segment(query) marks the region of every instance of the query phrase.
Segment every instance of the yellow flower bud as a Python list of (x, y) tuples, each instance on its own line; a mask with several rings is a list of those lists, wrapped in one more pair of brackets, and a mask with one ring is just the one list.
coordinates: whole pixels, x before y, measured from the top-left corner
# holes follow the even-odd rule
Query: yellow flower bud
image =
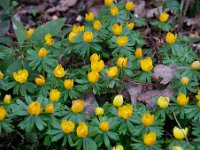
[(94, 83), (95, 83), (99, 80), (99, 76), (100, 77), (98, 72), (96, 71), (92, 71), (88, 73), (87, 77), (89, 82)]
[(88, 133), (88, 127), (85, 123), (81, 122), (80, 121), (79, 125), (76, 130), (77, 134), (78, 137), (83, 138), (87, 137)]
[(40, 115), (40, 114), (42, 111), (42, 107), (40, 103), (38, 102), (32, 102), (32, 103), (28, 105), (28, 109), (27, 110), (30, 115), (32, 115), (36, 116)]
[(52, 104), (47, 104), (45, 107), (45, 111), (46, 113), (50, 113), (53, 114), (54, 112), (54, 105)]
[(4, 107), (2, 106), (0, 106), (0, 121), (4, 120), (6, 118), (7, 114), (7, 113)]
[(118, 74), (118, 69), (115, 65), (114, 67), (112, 67), (108, 70), (106, 70), (106, 74), (111, 78), (115, 78)]
[(116, 41), (118, 45), (118, 46), (122, 47), (126, 45), (128, 41), (128, 37), (126, 36), (118, 36), (116, 40)]
[(49, 33), (47, 34), (46, 34), (44, 38), (46, 40), (44, 41), (51, 39), (52, 37), (53, 36)]
[(188, 77), (182, 77), (181, 80), (181, 84), (184, 85), (188, 85), (188, 84), (190, 81)]
[(199, 70), (200, 68), (200, 61), (196, 61), (192, 62), (192, 63), (190, 67), (191, 67), (191, 69), (195, 70)]
[(110, 8), (110, 12), (112, 16), (117, 16), (119, 13), (119, 9), (115, 6), (111, 6)]
[(122, 145), (118, 145), (114, 147), (113, 146), (112, 150), (124, 150), (123, 146)]
[(78, 32), (70, 32), (68, 36), (68, 39), (71, 43), (75, 38), (76, 37), (78, 36)]
[(94, 16), (95, 17), (93, 12), (89, 12), (85, 14), (85, 20), (88, 22), (90, 22), (94, 20)]
[(74, 87), (74, 80), (72, 79), (68, 79), (64, 80), (64, 85), (65, 89), (70, 90)]
[(41, 86), (43, 86), (45, 83), (45, 78), (41, 75), (38, 76), (40, 77), (35, 78), (35, 81), (36, 85)]
[(123, 96), (121, 95), (117, 95), (114, 97), (113, 104), (115, 107), (121, 107), (123, 104)]
[(152, 59), (151, 58), (147, 58), (140, 61), (140, 63), (141, 69), (146, 72), (148, 72), (152, 70), (153, 68)]
[(107, 6), (110, 6), (113, 2), (113, 0), (104, 0), (104, 4)]
[(148, 146), (154, 145), (156, 142), (156, 133), (151, 131), (152, 132), (147, 133), (149, 134), (144, 134), (143, 139), (144, 143)]
[(93, 41), (93, 33), (91, 32), (84, 32), (83, 34), (83, 38), (84, 42), (89, 43)]
[(77, 33), (85, 30), (85, 26), (83, 25), (84, 26), (77, 25), (73, 25), (72, 32), (76, 32)]
[(104, 109), (100, 107), (96, 107), (95, 110), (95, 114), (98, 116), (102, 116), (104, 113)]
[(77, 100), (72, 101), (72, 105), (71, 108), (72, 112), (77, 113), (81, 112), (84, 108), (84, 101), (79, 99)]
[(150, 113), (145, 113), (142, 118), (142, 121), (141, 121), (143, 125), (147, 127), (153, 125), (154, 123), (154, 115), (148, 114)]
[(157, 103), (160, 108), (167, 108), (169, 104), (170, 99), (167, 97), (160, 96), (158, 99), (158, 102)]
[(135, 6), (133, 2), (126, 2), (125, 7), (125, 8), (130, 11), (134, 10)]
[(173, 145), (172, 150), (182, 150), (184, 149), (180, 146), (174, 146)]
[(112, 31), (114, 35), (120, 35), (122, 33), (123, 29), (122, 25), (114, 24), (112, 27)]
[(91, 55), (90, 58), (90, 62), (98, 62), (100, 59), (100, 55), (99, 55), (95, 53)]
[(162, 12), (159, 17), (160, 22), (164, 23), (165, 22), (168, 20), (169, 16), (170, 15), (165, 12)]
[(96, 30), (100, 30), (102, 25), (101, 26), (101, 22), (98, 20), (96, 20), (93, 24), (93, 28)]
[(45, 58), (47, 56), (48, 52), (46, 49), (47, 48), (41, 48), (38, 52), (38, 56), (41, 58)]
[(173, 33), (169, 32), (168, 32), (165, 38), (166, 42), (169, 44), (174, 44), (176, 42), (177, 38), (177, 34), (174, 35)]
[(49, 46), (53, 46), (54, 44), (54, 40), (53, 39), (50, 39), (46, 40), (46, 45)]
[(176, 101), (180, 106), (184, 106), (187, 105), (188, 101), (189, 101), (189, 97), (186, 97), (186, 95), (182, 93), (180, 93), (176, 99)]
[(119, 57), (117, 61), (117, 66), (121, 68), (125, 68), (127, 66), (128, 62), (128, 58), (126, 57)]
[(136, 48), (135, 55), (136, 58), (139, 59), (137, 58), (142, 58), (143, 55), (142, 48)]
[(118, 107), (118, 116), (122, 118), (123, 119), (128, 119), (128, 118), (132, 117), (132, 113), (133, 109), (132, 111), (132, 105), (130, 104), (128, 104), (121, 107)]
[(107, 132), (109, 129), (109, 122), (108, 121), (104, 121), (100, 123), (99, 127), (103, 132)]
[(63, 133), (68, 134), (74, 131), (75, 125), (72, 121), (63, 120), (61, 123), (61, 125), (60, 125)]
[(49, 98), (50, 100), (54, 102), (58, 102), (59, 98), (60, 100), (61, 94), (57, 89), (52, 89), (51, 91), (50, 89)]
[(104, 68), (105, 64), (104, 66), (104, 62), (105, 61), (101, 60), (98, 62), (92, 62), (91, 65), (91, 70), (94, 71), (101, 72)]
[(3, 79), (4, 75), (0, 70), (0, 80)]
[(3, 101), (4, 101), (5, 104), (10, 104), (11, 102), (12, 97), (11, 96), (10, 94), (6, 94)]
[(200, 90), (199, 88), (197, 95), (195, 97), (199, 102), (200, 100)]
[(130, 22), (127, 22), (126, 25), (131, 31), (135, 26), (136, 25), (132, 22), (128, 23)]
[(175, 138), (181, 140), (185, 138), (187, 136), (188, 132), (188, 128), (182, 129), (179, 128), (175, 126), (173, 129), (173, 134)]
[(66, 73), (66, 72), (62, 66), (61, 64), (58, 64), (54, 70), (53, 73), (55, 77), (60, 78), (64, 77)]
[(36, 30), (33, 28), (29, 28), (27, 32), (26, 30), (26, 40), (30, 39), (30, 38), (34, 32)]
[(13, 75), (14, 79), (18, 82), (22, 84), (26, 82), (29, 75), (28, 71), (25, 69), (21, 70), (17, 71), (19, 72), (14, 72)]

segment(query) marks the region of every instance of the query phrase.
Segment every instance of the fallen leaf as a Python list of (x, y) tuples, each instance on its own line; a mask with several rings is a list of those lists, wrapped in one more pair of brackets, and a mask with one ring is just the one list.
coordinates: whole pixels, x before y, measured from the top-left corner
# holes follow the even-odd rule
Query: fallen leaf
[(93, 93), (87, 93), (87, 94), (85, 98), (84, 108), (84, 112), (91, 116), (92, 114), (93, 116), (94, 112), (95, 106), (94, 106), (96, 99)]

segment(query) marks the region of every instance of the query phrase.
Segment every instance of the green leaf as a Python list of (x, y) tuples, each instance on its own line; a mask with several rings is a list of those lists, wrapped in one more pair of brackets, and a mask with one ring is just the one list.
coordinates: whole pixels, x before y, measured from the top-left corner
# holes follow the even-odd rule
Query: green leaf
[(8, 9), (10, 5), (10, 0), (0, 0), (0, 6), (4, 8), (4, 9)]
[(180, 11), (180, 5), (178, 1), (176, 0), (166, 0), (164, 4), (163, 5), (164, 10), (165, 9), (169, 8), (167, 9), (173, 10), (177, 12), (179, 9)]

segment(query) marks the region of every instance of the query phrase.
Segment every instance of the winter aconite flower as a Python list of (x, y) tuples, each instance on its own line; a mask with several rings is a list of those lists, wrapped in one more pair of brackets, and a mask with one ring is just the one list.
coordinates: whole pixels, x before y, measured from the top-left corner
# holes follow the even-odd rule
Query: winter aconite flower
[(93, 28), (98, 31), (99, 30), (101, 29), (101, 25), (102, 26), (100, 21), (98, 20), (96, 20), (93, 24)]
[(153, 65), (152, 60), (151, 58), (144, 58), (146, 59), (142, 59), (140, 63), (141, 69), (146, 72), (148, 72), (152, 70), (153, 69)]
[(185, 138), (187, 136), (188, 132), (188, 128), (182, 129), (179, 128), (175, 126), (173, 129), (173, 134), (175, 138), (181, 140)]
[(58, 102), (58, 100), (59, 100), (61, 96), (61, 92), (56, 89), (52, 89), (51, 91), (50, 89), (49, 98), (50, 100), (54, 102)]
[(72, 121), (63, 120), (61, 123), (61, 125), (60, 125), (63, 133), (68, 134), (74, 131), (75, 125)]
[(119, 13), (119, 9), (115, 6), (111, 6), (110, 8), (110, 12), (112, 16), (117, 16)]
[(64, 77), (66, 73), (66, 72), (62, 66), (61, 64), (58, 64), (54, 70), (53, 73), (55, 77), (60, 78)]
[(152, 132), (147, 133), (149, 134), (144, 134), (143, 139), (144, 143), (148, 146), (151, 146), (155, 144), (156, 142), (156, 133), (151, 131)]
[(78, 36), (78, 32), (70, 32), (68, 36), (68, 39), (71, 43), (75, 38), (76, 37)]
[(104, 66), (104, 61), (102, 60), (98, 61), (97, 63), (97, 61), (95, 62), (91, 62), (91, 70), (94, 71), (101, 72), (104, 68), (105, 64)]
[(35, 81), (36, 85), (41, 86), (43, 86), (45, 83), (45, 78), (41, 75), (39, 75), (36, 79), (35, 77)]
[(95, 83), (99, 80), (99, 76), (100, 77), (98, 72), (96, 71), (92, 71), (88, 73), (87, 77), (89, 82), (91, 83)]
[(127, 22), (126, 25), (131, 31), (135, 26), (136, 25), (132, 22)]
[(33, 28), (29, 28), (27, 32), (26, 30), (26, 40), (30, 39), (30, 38), (34, 32), (36, 30)]
[(47, 104), (45, 107), (45, 112), (48, 113), (53, 114), (54, 112), (54, 105), (52, 104)]
[(128, 118), (132, 117), (132, 105), (130, 104), (126, 104), (128, 105), (125, 105), (121, 107), (118, 108), (118, 116), (124, 119), (128, 119)]
[(46, 49), (47, 48), (41, 48), (38, 52), (38, 56), (41, 58), (45, 58), (47, 56), (48, 52)]
[(143, 55), (142, 48), (136, 48), (135, 55), (135, 56), (137, 59), (142, 58)]
[(117, 66), (121, 68), (125, 68), (127, 66), (128, 62), (128, 58), (126, 57), (119, 57), (117, 61)]
[(200, 89), (199, 89), (196, 96), (195, 97), (199, 102), (200, 100)]
[(104, 4), (107, 6), (110, 6), (113, 2), (113, 0), (104, 0)]
[(81, 122), (80, 122), (76, 130), (77, 135), (78, 137), (83, 138), (87, 137), (88, 133), (88, 127), (85, 123)]
[(157, 105), (161, 108), (167, 108), (169, 104), (170, 99), (168, 98), (170, 97), (165, 97), (161, 96), (158, 98)]
[(165, 12), (162, 12), (159, 16), (159, 18), (160, 22), (164, 23), (165, 22), (168, 20), (169, 16), (170, 15)]
[(106, 74), (111, 78), (115, 78), (118, 74), (118, 69), (115, 65), (114, 67), (109, 68), (111, 69), (106, 70)]
[(95, 110), (95, 114), (98, 116), (102, 116), (104, 113), (104, 109), (100, 107), (96, 107)]
[(181, 84), (184, 85), (188, 85), (188, 84), (190, 81), (188, 77), (182, 77), (181, 80)]
[(200, 61), (196, 61), (192, 62), (192, 63), (190, 67), (191, 67), (191, 69), (195, 70), (199, 70), (200, 68)]
[(40, 114), (42, 111), (42, 107), (40, 103), (38, 102), (33, 102), (28, 105), (28, 109), (27, 110), (30, 115), (32, 115), (36, 116), (40, 115)]
[(112, 27), (112, 31), (114, 35), (120, 35), (122, 33), (123, 29), (122, 25), (114, 24)]
[(29, 74), (27, 70), (25, 69), (21, 70), (17, 71), (19, 72), (14, 72), (13, 75), (14, 79), (18, 82), (22, 84), (26, 82), (28, 78)]
[(93, 12), (89, 12), (85, 14), (85, 20), (88, 22), (90, 22), (94, 20), (94, 16), (95, 17)]
[(5, 104), (10, 104), (11, 102), (12, 97), (11, 96), (10, 94), (6, 94), (3, 100)]
[(72, 32), (77, 32), (75, 33), (82, 32), (85, 30), (85, 26), (83, 24), (82, 26), (78, 25), (73, 25)]
[(180, 106), (184, 106), (187, 105), (187, 104), (189, 100), (189, 96), (188, 98), (185, 94), (181, 93), (177, 96), (176, 101)]
[(81, 112), (84, 108), (84, 101), (79, 99), (77, 100), (72, 101), (72, 105), (71, 108), (72, 112), (77, 113)]
[(173, 145), (172, 150), (182, 150), (184, 149), (180, 146), (174, 146)]
[(134, 10), (135, 6), (133, 2), (126, 2), (125, 7), (125, 8), (130, 11)]
[(70, 90), (74, 87), (74, 80), (72, 79), (68, 79), (64, 80), (64, 85), (65, 89)]
[(154, 123), (154, 115), (148, 114), (150, 113), (145, 113), (142, 118), (142, 121), (141, 121), (143, 125), (147, 127), (153, 125)]
[(4, 75), (0, 70), (0, 80), (3, 79)]
[(45, 38), (45, 42), (47, 46), (53, 46), (54, 44), (54, 39), (53, 41), (52, 36), (49, 32), (47, 35), (46, 33), (44, 40)]
[(99, 127), (103, 132), (107, 132), (109, 129), (109, 122), (108, 121), (104, 121), (100, 123)]
[(174, 35), (173, 33), (169, 32), (168, 32), (165, 38), (166, 42), (169, 44), (174, 44), (176, 42), (177, 38), (177, 34)]
[(123, 97), (120, 93), (119, 95), (117, 95), (114, 97), (113, 104), (115, 107), (121, 107), (123, 104)]
[(122, 47), (126, 45), (128, 41), (128, 37), (126, 36), (118, 36), (116, 40), (116, 41), (118, 45), (118, 46)]
[(4, 120), (6, 118), (7, 114), (7, 113), (4, 107), (2, 106), (0, 106), (0, 121)]
[(112, 150), (124, 150), (123, 146), (122, 145), (118, 145), (114, 147), (113, 146)]
[(84, 42), (89, 43), (93, 41), (93, 33), (91, 32), (84, 32), (83, 34), (83, 38)]
[(198, 100), (197, 105), (200, 109), (200, 100)]
[(99, 55), (95, 53), (90, 56), (90, 60), (91, 64), (93, 62), (98, 62), (100, 59), (100, 55)]

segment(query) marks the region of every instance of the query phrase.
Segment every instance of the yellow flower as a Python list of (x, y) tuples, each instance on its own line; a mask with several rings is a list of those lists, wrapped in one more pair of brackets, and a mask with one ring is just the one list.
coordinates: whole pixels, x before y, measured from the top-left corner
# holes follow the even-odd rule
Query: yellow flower
[(0, 70), (0, 80), (3, 79), (4, 75)]
[(186, 97), (186, 95), (182, 93), (180, 93), (176, 99), (176, 101), (180, 106), (184, 106), (187, 105), (188, 101), (189, 101), (189, 97)]
[(200, 68), (200, 61), (196, 61), (192, 62), (192, 63), (190, 67), (191, 67), (191, 69), (195, 70), (199, 70)]
[(38, 52), (38, 56), (41, 58), (45, 58), (47, 56), (48, 52), (46, 49), (47, 48), (41, 48)]
[(94, 83), (95, 83), (99, 80), (99, 76), (100, 77), (98, 72), (96, 71), (92, 71), (88, 73), (87, 77), (89, 82)]
[(60, 125), (63, 133), (68, 134), (74, 131), (75, 125), (72, 121), (63, 120), (61, 123), (61, 125)]
[(78, 32), (70, 32), (68, 36), (68, 39), (71, 43), (75, 38), (76, 37), (78, 36)]
[(172, 150), (182, 150), (184, 149), (180, 146), (174, 146), (173, 145)]
[(95, 53), (91, 55), (90, 58), (90, 62), (98, 62), (100, 59), (100, 55), (99, 55)]
[(142, 70), (146, 72), (148, 72), (152, 70), (153, 68), (152, 59), (151, 58), (148, 58), (141, 60), (140, 65)]
[(84, 26), (77, 25), (73, 25), (72, 32), (76, 32), (77, 33), (85, 30), (85, 26), (83, 25)]
[(91, 70), (94, 71), (101, 72), (104, 68), (105, 64), (104, 66), (104, 62), (105, 61), (101, 60), (98, 62), (92, 62), (91, 65)]
[(128, 119), (128, 118), (132, 117), (132, 105), (130, 104), (128, 104), (121, 107), (118, 107), (118, 116), (124, 119)]
[(110, 6), (113, 2), (113, 0), (104, 0), (104, 4), (107, 6)]
[(111, 78), (115, 78), (118, 74), (118, 69), (115, 65), (114, 67), (112, 67), (108, 70), (106, 70), (106, 74)]
[(114, 24), (112, 27), (112, 31), (114, 35), (120, 35), (122, 33), (123, 29), (122, 25)]
[(142, 58), (143, 55), (142, 48), (136, 48), (135, 55), (136, 58), (139, 59), (137, 58)]
[(200, 90), (199, 88), (197, 95), (195, 97), (199, 102), (200, 100)]
[(93, 12), (89, 12), (85, 14), (85, 20), (88, 22), (90, 22), (94, 20), (94, 16), (95, 17)]
[(133, 2), (126, 2), (125, 7), (125, 8), (130, 11), (134, 10), (135, 6)]
[(6, 94), (3, 101), (4, 101), (5, 104), (10, 104), (11, 102), (12, 97), (11, 96), (10, 94)]
[(46, 33), (44, 40), (45, 38), (45, 42), (46, 41), (52, 38), (52, 36), (49, 32), (47, 35)]
[(0, 121), (4, 120), (7, 115), (7, 113), (4, 107), (2, 106), (0, 106)]
[(159, 16), (159, 18), (160, 22), (164, 23), (165, 22), (168, 20), (169, 16), (169, 14), (165, 12), (162, 12)]
[(123, 146), (122, 145), (118, 145), (114, 147), (113, 146), (112, 150), (124, 150)]
[(147, 127), (153, 125), (154, 123), (154, 115), (148, 114), (150, 113), (145, 113), (142, 118), (142, 124)]
[(33, 28), (29, 28), (27, 32), (26, 30), (26, 40), (30, 39), (30, 38), (34, 32), (36, 30)]
[(187, 136), (188, 132), (188, 128), (182, 129), (179, 128), (175, 126), (173, 129), (173, 134), (175, 138), (181, 140), (185, 138)]
[(174, 44), (176, 42), (177, 38), (177, 34), (174, 35), (173, 33), (169, 32), (168, 32), (165, 38), (166, 42), (169, 44)]
[(200, 100), (198, 100), (197, 105), (200, 109)]
[(84, 42), (89, 43), (93, 41), (93, 33), (91, 32), (84, 32), (83, 37)]
[(98, 116), (102, 116), (104, 113), (104, 109), (100, 107), (96, 107), (95, 110), (95, 114)]
[(168, 98), (170, 97), (166, 97), (160, 96), (158, 99), (157, 103), (160, 108), (167, 108), (169, 104), (170, 99)]
[(36, 85), (41, 86), (43, 86), (45, 83), (45, 78), (41, 75), (38, 76), (40, 77), (35, 78), (35, 81)]
[(118, 46), (122, 47), (126, 45), (128, 41), (128, 37), (126, 36), (118, 36), (116, 40), (116, 41), (118, 45)]
[(85, 123), (81, 122), (80, 121), (79, 125), (76, 130), (77, 134), (78, 137), (83, 138), (87, 137), (88, 133), (88, 127)]
[(45, 111), (46, 113), (50, 113), (53, 114), (54, 112), (54, 105), (52, 104), (47, 104), (45, 107)]
[(184, 85), (188, 85), (188, 84), (190, 81), (188, 77), (182, 77), (181, 80), (181, 84)]
[(109, 122), (108, 121), (104, 121), (100, 123), (99, 127), (103, 132), (107, 132), (109, 129)]
[(119, 9), (115, 6), (111, 6), (110, 8), (110, 12), (112, 16), (117, 16), (119, 13)]
[(114, 97), (113, 104), (115, 107), (121, 107), (123, 104), (123, 96), (121, 95), (117, 95)]
[(38, 116), (42, 111), (42, 108), (40, 103), (38, 102), (32, 102), (32, 103), (28, 105), (28, 109), (27, 110), (30, 115)]
[(128, 58), (126, 57), (119, 57), (117, 61), (117, 66), (121, 68), (125, 68), (127, 66), (128, 62)]
[(74, 86), (74, 80), (72, 79), (68, 79), (64, 80), (64, 86), (67, 90), (71, 90)]
[(136, 25), (132, 22), (128, 23), (130, 22), (127, 22), (126, 25), (131, 31), (135, 26)]
[(45, 41), (47, 46), (51, 46), (54, 45), (54, 40), (52, 39), (52, 35), (48, 33), (48, 34), (45, 35)]
[(143, 139), (144, 143), (148, 146), (154, 145), (156, 142), (156, 133), (151, 131), (152, 132), (147, 133), (149, 134), (144, 134)]
[(54, 102), (58, 102), (59, 98), (60, 100), (61, 93), (56, 89), (52, 89), (51, 91), (50, 89), (49, 98), (50, 100)]
[(72, 105), (71, 108), (72, 112), (77, 113), (81, 112), (84, 108), (84, 101), (79, 99), (77, 100), (72, 101)]
[(102, 25), (101, 26), (101, 22), (98, 20), (96, 20), (93, 24), (93, 28), (96, 30), (100, 30)]
[(53, 73), (55, 77), (60, 78), (64, 77), (66, 73), (66, 72), (62, 66), (61, 64), (58, 64), (54, 70)]
[(28, 71), (25, 69), (21, 70), (20, 70), (16, 73), (15, 71), (13, 74), (14, 79), (18, 82), (22, 84), (26, 82), (29, 75)]

